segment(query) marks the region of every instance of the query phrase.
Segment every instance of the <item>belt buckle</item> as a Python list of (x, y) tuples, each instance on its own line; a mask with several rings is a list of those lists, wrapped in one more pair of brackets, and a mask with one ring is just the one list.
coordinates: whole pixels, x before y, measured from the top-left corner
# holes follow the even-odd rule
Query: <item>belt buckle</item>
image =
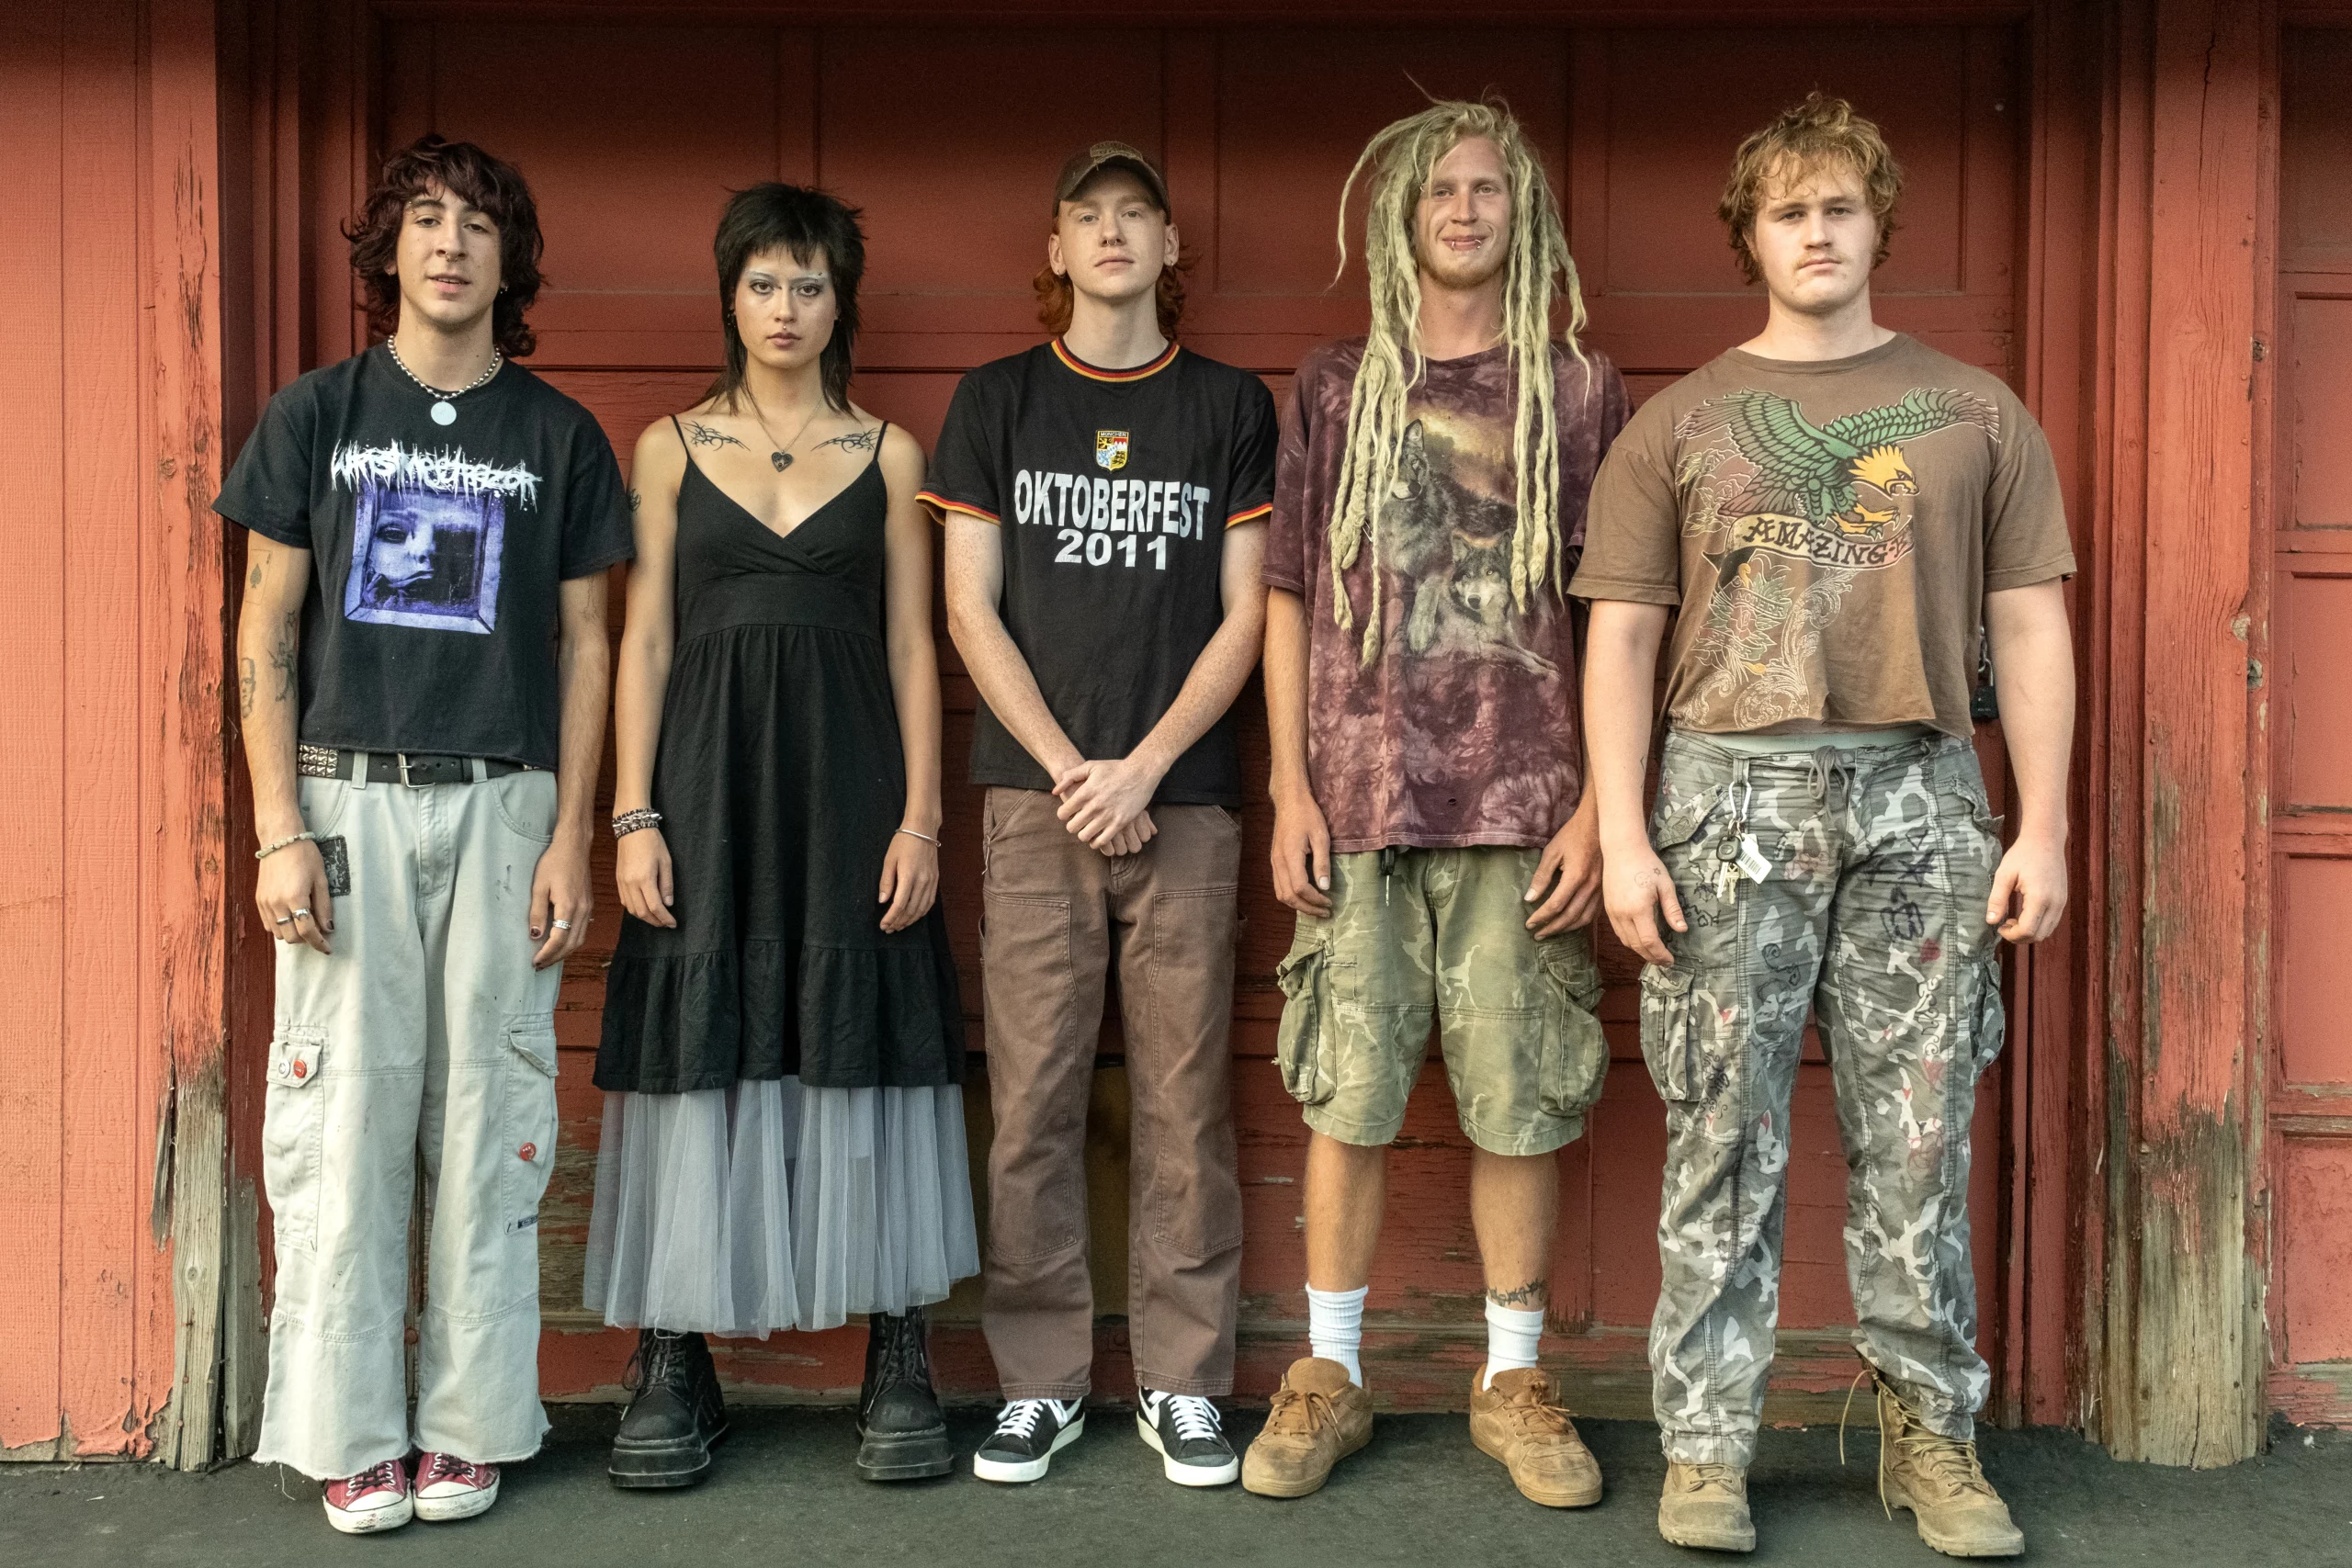
[(416, 787), (409, 776), (409, 755), (403, 751), (395, 753), (399, 780), (403, 786)]

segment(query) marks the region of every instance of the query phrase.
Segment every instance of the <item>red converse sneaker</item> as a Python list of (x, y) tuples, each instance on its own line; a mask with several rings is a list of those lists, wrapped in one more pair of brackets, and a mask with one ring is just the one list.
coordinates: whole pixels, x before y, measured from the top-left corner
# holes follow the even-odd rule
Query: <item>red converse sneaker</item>
[(451, 1454), (427, 1451), (420, 1456), (417, 1471), (414, 1508), (417, 1517), (427, 1521), (446, 1521), (469, 1517), (484, 1512), (496, 1501), (500, 1481), (500, 1468), (493, 1464), (475, 1464)]
[(401, 1459), (390, 1459), (355, 1476), (329, 1481), (323, 1490), (323, 1505), (332, 1527), (343, 1533), (369, 1533), (400, 1528), (409, 1523), (415, 1513), (409, 1476)]

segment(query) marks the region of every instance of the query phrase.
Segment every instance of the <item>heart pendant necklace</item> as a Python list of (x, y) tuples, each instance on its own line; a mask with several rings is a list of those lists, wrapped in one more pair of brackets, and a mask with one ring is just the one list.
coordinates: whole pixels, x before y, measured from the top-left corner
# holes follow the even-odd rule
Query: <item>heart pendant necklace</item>
[[(790, 449), (806, 432), (824, 405), (821, 401), (812, 410), (790, 441), (777, 444), (769, 455), (775, 472), (782, 473), (793, 465), (795, 458)], [(753, 405), (755, 420), (773, 443), (775, 438), (754, 395), (751, 400)]]

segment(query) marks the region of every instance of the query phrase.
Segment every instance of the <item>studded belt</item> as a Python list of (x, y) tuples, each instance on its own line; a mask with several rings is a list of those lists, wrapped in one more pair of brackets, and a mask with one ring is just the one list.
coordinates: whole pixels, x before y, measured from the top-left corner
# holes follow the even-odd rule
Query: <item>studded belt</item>
[(438, 754), (368, 752), (303, 744), (297, 747), (297, 773), (302, 777), (361, 779), (369, 784), (398, 784), (413, 786), (471, 783), (530, 770), (529, 765), (505, 761)]

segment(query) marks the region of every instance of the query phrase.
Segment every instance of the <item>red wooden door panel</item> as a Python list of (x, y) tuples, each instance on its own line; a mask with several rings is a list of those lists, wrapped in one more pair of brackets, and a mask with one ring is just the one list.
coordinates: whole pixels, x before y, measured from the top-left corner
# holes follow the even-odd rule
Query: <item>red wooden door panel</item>
[[(1885, 123), (1912, 176), (1894, 256), (1882, 277), (1883, 317), (1975, 364), (2011, 372), (2018, 182), (2017, 35), (2001, 29), (1781, 30), (829, 28), (414, 20), (388, 24), (377, 56), (375, 119), (394, 141), (428, 130), (480, 140), (522, 164), (538, 194), (548, 243), (536, 367), (597, 412), (624, 457), (646, 423), (698, 397), (718, 352), (709, 231), (729, 189), (772, 176), (820, 181), (863, 208), (870, 243), (858, 400), (931, 442), (960, 372), (1036, 339), (1031, 277), (1041, 261), (1051, 174), (1072, 146), (1117, 135), (1163, 157), (1192, 267), (1185, 341), (1284, 386), (1298, 355), (1321, 338), (1363, 330), (1361, 264), (1334, 283), (1339, 186), (1369, 133), (1432, 93), (1504, 93), (1528, 126), (1565, 203), (1600, 344), (1624, 367), (1638, 399), (1756, 330), (1761, 304), (1739, 279), (1712, 209), (1736, 137), (1814, 85), (1846, 93)], [(1589, 1137), (1566, 1155), (1553, 1313), (1583, 1407), (1646, 1412), (1642, 1342), (1658, 1276), (1654, 1239), (1664, 1120), (1639, 1059), (1630, 958), (1604, 941), (1612, 1071)], [(1401, 1403), (1453, 1404), (1482, 1348), (1481, 1282), (1464, 1197), (1468, 1154), (1436, 1067), (1428, 1070), (1398, 1151), (1371, 1320), (1381, 1386)], [(1249, 1239), (1244, 1269), (1244, 1384), (1262, 1393), (1303, 1335), (1298, 1192), (1305, 1134), (1269, 1063), (1281, 999), (1272, 976), (1292, 929), (1264, 874), (1270, 814), (1261, 797), (1245, 811), (1244, 917), (1233, 1039)], [(616, 914), (608, 897), (563, 989), (565, 1145), (543, 1231), (549, 1390), (611, 1388), (628, 1351), (576, 1306), (600, 1102), (587, 1078)], [(1843, 1388), (1849, 1309), (1841, 1244), (1844, 1178), (1826, 1068), (1815, 1054), (1795, 1103), (1780, 1390)], [(977, 794), (960, 782), (974, 694), (944, 637), (950, 766), (944, 894), (972, 1009), (978, 1003)], [(734, 1351), (729, 1371), (746, 1382), (839, 1389), (856, 1381), (855, 1336), (779, 1340)], [(1980, 1111), (1974, 1201), (1988, 1351), (2000, 1337), (2000, 1105), (1989, 1087)], [(942, 1313), (944, 1376), (966, 1393), (990, 1385), (967, 1287)], [(1092, 1166), (1103, 1310), (1122, 1309), (1114, 1146)], [(1242, 699), (1246, 773), (1265, 777), (1263, 714), (1254, 689)], [(1105, 1021), (1104, 1125), (1118, 1122), (1117, 1025)], [(985, 1135), (984, 1076), (974, 1078), (973, 1130)], [(1117, 46), (1128, 62), (1104, 89), (1103, 51)], [(1116, 1328), (1097, 1381), (1118, 1386)]]
[(2352, 31), (2289, 31), (2282, 43), (2278, 309), (2281, 374), (2278, 397), (2270, 708), (2275, 739), (2271, 832), (2273, 922), (2267, 1146), (2271, 1149), (2272, 1401), (2295, 1419), (2339, 1422), (2352, 1416), (2352, 1036), (2341, 985), (2352, 953), (2352, 446), (2343, 434), (2352, 417), (2352, 111), (2340, 88), (2352, 62)]

